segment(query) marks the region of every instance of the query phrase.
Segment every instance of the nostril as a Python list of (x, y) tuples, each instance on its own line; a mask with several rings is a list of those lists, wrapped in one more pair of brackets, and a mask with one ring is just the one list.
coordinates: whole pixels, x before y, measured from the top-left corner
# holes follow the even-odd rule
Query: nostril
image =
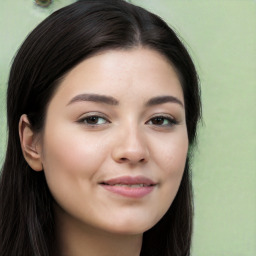
[(131, 159), (123, 157), (124, 158), (120, 158), (119, 161), (122, 162), (133, 162), (142, 163), (146, 162), (146, 159), (145, 158), (134, 160), (136, 159)]

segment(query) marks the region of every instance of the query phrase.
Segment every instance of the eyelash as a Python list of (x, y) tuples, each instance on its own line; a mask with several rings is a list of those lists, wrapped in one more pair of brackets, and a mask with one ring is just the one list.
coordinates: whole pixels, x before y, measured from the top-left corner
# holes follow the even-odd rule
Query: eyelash
[[(94, 127), (111, 123), (105, 116), (98, 114), (92, 114), (83, 117), (76, 122), (92, 127)], [(145, 124), (150, 125), (152, 125), (156, 127), (163, 127), (167, 128), (172, 126), (178, 124), (177, 120), (169, 116), (159, 115), (160, 116), (155, 116), (149, 119)], [(163, 124), (155, 124), (154, 125), (153, 121), (161, 122), (162, 120)], [(97, 122), (101, 119), (104, 120), (103, 122), (99, 123)], [(89, 123), (91, 121), (94, 123)], [(166, 122), (167, 120), (167, 124), (164, 124)]]
[(178, 124), (177, 120), (169, 116), (162, 115), (156, 116), (155, 116), (150, 119), (150, 120), (145, 123), (148, 124), (151, 122), (153, 121), (151, 120), (156, 120), (158, 119), (157, 123), (160, 120), (164, 122), (166, 121), (169, 123), (165, 124), (152, 124), (154, 123), (150, 124), (153, 125), (157, 127), (170, 127), (174, 125)]
[[(78, 123), (80, 123), (84, 124), (88, 126), (92, 126), (93, 127), (103, 125), (109, 123), (111, 123), (106, 117), (98, 114), (90, 114), (90, 115), (82, 117), (82, 118), (78, 120)], [(99, 123), (101, 124), (95, 123), (88, 123), (89, 119), (91, 119), (91, 121), (95, 120), (104, 119), (104, 123)]]

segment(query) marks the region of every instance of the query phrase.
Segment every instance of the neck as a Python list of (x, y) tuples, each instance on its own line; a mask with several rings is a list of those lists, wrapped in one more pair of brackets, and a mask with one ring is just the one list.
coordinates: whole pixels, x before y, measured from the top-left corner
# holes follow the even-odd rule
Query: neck
[(137, 235), (117, 234), (104, 231), (95, 228), (91, 226), (86, 225), (76, 220), (71, 218), (67, 218), (66, 214), (57, 210), (56, 213), (56, 226), (57, 246), (57, 250), (55, 254), (59, 256), (81, 256), (85, 255), (96, 256), (139, 256), (142, 244), (142, 234)]

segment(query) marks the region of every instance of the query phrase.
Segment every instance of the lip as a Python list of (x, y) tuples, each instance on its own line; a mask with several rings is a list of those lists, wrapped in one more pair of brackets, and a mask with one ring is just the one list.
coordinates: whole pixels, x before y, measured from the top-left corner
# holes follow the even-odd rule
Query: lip
[(157, 183), (146, 177), (142, 176), (138, 176), (134, 177), (130, 176), (121, 176), (123, 177), (119, 177), (103, 181), (103, 182), (99, 183), (103, 188), (113, 193), (118, 194), (122, 196), (133, 198), (141, 198), (147, 195), (152, 192), (155, 188), (157, 184)]

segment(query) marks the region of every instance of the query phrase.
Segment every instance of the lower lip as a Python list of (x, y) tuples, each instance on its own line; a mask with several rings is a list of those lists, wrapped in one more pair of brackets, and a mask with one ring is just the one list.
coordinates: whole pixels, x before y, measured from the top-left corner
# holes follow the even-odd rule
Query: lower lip
[(147, 195), (153, 191), (155, 187), (155, 186), (137, 187), (133, 187), (117, 186), (105, 185), (101, 185), (103, 188), (109, 191), (122, 196), (133, 198), (141, 198)]

